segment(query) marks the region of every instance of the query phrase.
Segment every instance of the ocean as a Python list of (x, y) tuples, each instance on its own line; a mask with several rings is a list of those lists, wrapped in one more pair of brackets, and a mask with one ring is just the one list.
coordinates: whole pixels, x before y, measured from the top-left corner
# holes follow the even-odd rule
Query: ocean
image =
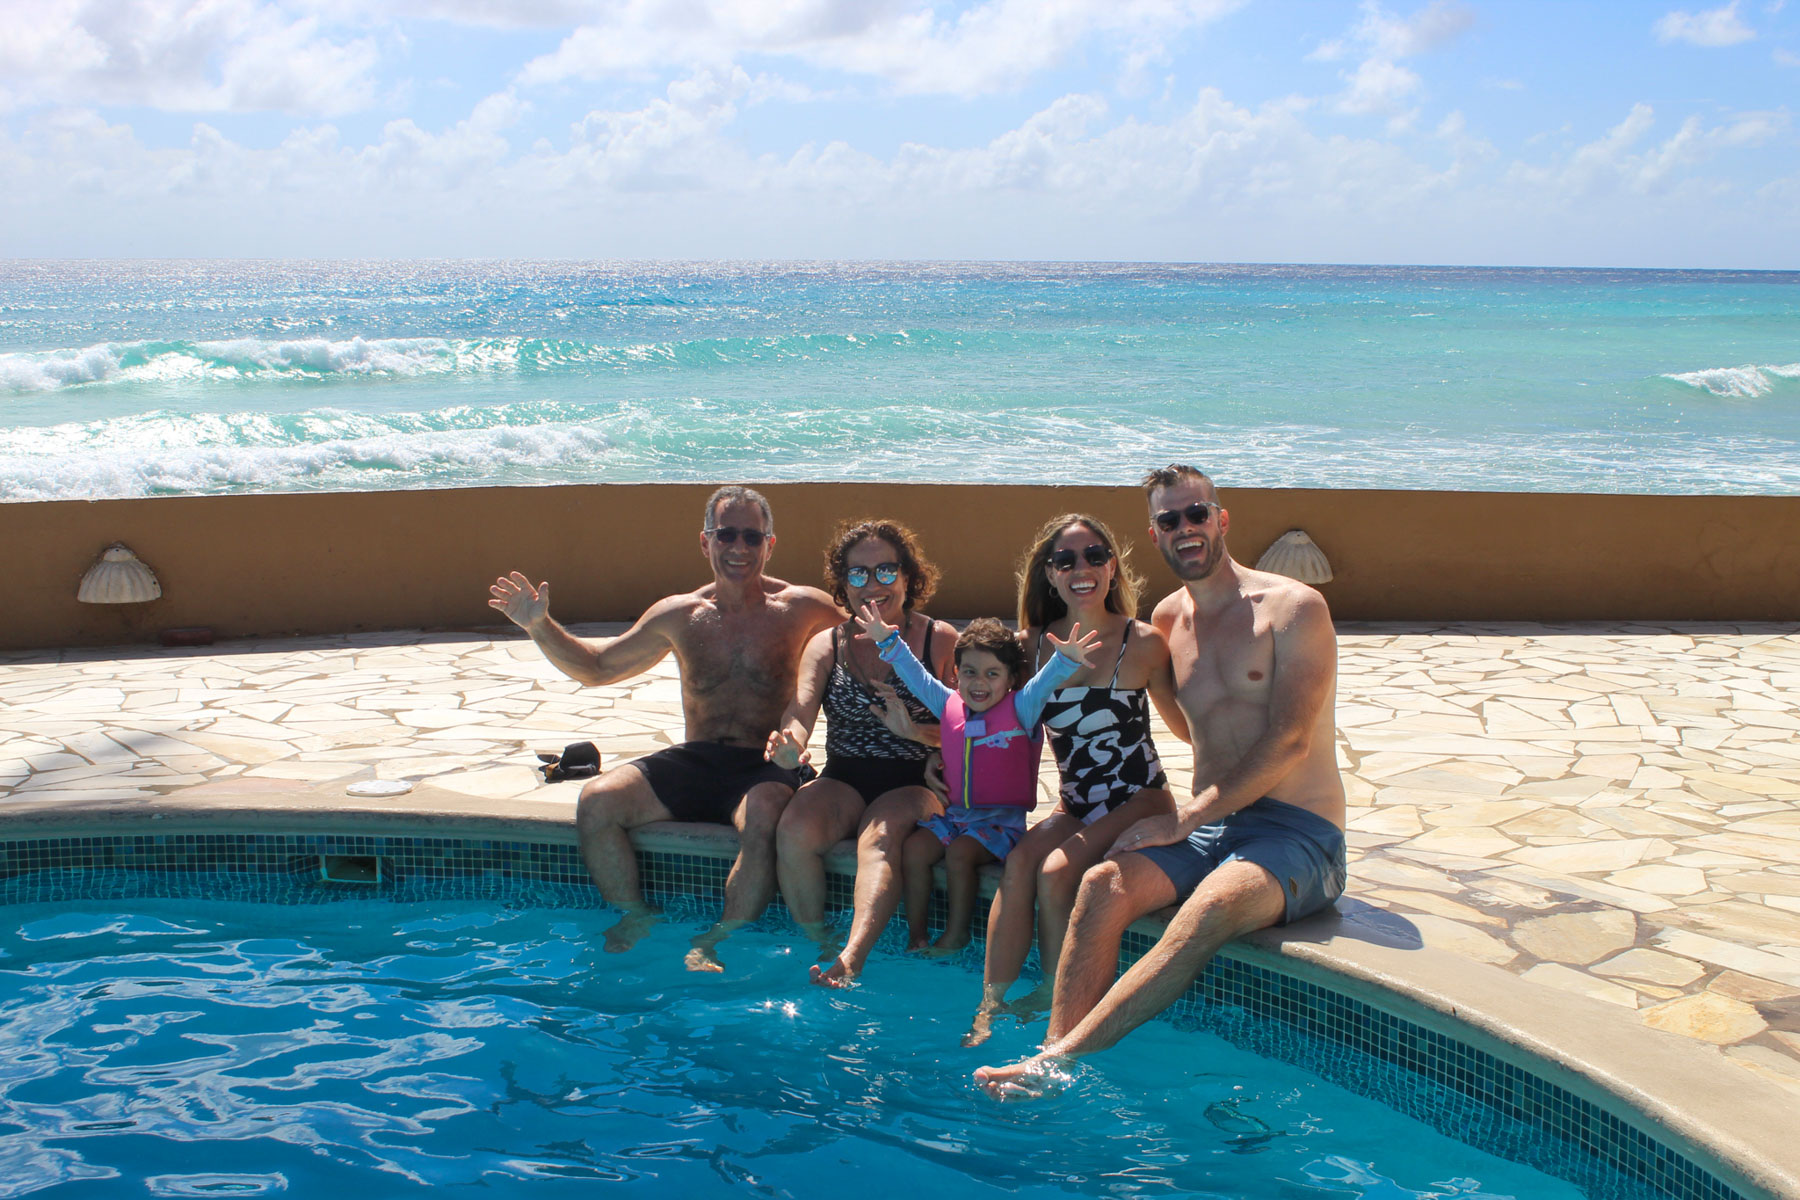
[(1599, 493), (1800, 494), (1800, 272), (1123, 264), (143, 261), (0, 261), (0, 500), (647, 481), (899, 481), (1133, 483), (1148, 465), (1192, 460), (1228, 486), (1507, 490)]

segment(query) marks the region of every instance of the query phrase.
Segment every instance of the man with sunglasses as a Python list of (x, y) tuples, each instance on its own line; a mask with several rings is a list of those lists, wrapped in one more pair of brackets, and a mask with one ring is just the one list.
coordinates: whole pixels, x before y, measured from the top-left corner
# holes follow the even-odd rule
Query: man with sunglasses
[(626, 914), (606, 935), (607, 951), (626, 951), (654, 924), (656, 911), (644, 901), (629, 830), (652, 821), (682, 820), (734, 825), (740, 833), (740, 852), (727, 880), (723, 918), (714, 928), (695, 940), (686, 961), (691, 970), (721, 970), (714, 948), (732, 930), (759, 917), (775, 892), (775, 828), (801, 777), (764, 759), (766, 743), (794, 692), (801, 652), (814, 633), (833, 626), (842, 615), (827, 593), (763, 575), (775, 541), (768, 500), (752, 489), (731, 485), (715, 491), (706, 505), (699, 545), (713, 572), (712, 582), (692, 592), (667, 597), (652, 605), (629, 630), (614, 638), (578, 639), (549, 616), (549, 584), (534, 586), (518, 571), (494, 582), (489, 603), (526, 631), (552, 664), (579, 683), (604, 686), (637, 676), (672, 651), (679, 662), (687, 742), (608, 770), (582, 788), (575, 819), (585, 864), (605, 899)]
[[(1123, 832), (1101, 863), (1084, 873), (1056, 978), (1048, 1035), (1039, 1055), (1005, 1067), (979, 1069), (975, 1077), (997, 1098), (1028, 1098), (1051, 1084), (1054, 1061), (1101, 1051), (1179, 998), (1222, 944), (1252, 931), (1298, 919), (1333, 904), (1345, 885), (1345, 795), (1335, 755), (1335, 632), (1320, 593), (1292, 579), (1244, 568), (1225, 549), (1230, 514), (1219, 504), (1212, 480), (1192, 466), (1173, 464), (1145, 476), (1153, 541), (1184, 587), (1159, 602), (1152, 621), (1168, 640), (1178, 705), (1194, 749), (1194, 792), (1170, 814), (1145, 818)], [(1158, 944), (1114, 980), (1120, 941), (1133, 920), (1179, 903)]]

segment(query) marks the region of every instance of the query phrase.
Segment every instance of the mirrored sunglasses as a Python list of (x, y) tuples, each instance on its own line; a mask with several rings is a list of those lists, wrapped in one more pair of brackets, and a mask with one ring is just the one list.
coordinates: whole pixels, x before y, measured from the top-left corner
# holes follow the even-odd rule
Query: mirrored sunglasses
[(860, 588), (867, 586), (872, 575), (876, 582), (884, 586), (891, 585), (898, 580), (900, 573), (900, 563), (890, 561), (877, 564), (872, 568), (865, 566), (851, 566), (845, 570), (845, 581), (848, 586)]

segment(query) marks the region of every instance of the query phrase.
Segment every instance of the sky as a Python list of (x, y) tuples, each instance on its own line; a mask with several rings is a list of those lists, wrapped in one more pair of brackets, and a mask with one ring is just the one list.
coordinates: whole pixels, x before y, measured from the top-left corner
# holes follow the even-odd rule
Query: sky
[(1421, 5), (1349, 0), (231, 0), (0, 0), (0, 258), (95, 257), (1076, 260), (1800, 268), (1800, 136), (1791, 111), (1800, 81), (1800, 0), (1738, 0), (1715, 7), (1621, 0), (1437, 0)]

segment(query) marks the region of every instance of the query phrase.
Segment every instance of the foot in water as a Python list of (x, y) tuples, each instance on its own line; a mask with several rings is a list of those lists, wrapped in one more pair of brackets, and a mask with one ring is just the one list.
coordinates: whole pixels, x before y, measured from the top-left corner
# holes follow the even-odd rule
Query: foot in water
[(962, 1036), (961, 1045), (965, 1048), (973, 1048), (983, 1044), (991, 1037), (993, 1017), (1000, 1009), (1001, 1005), (984, 1001), (975, 1012), (970, 1029)]
[(1022, 1024), (1030, 1023), (1044, 1016), (1050, 1008), (1053, 996), (1053, 985), (1046, 981), (1030, 992), (1005, 1005), (1003, 1010)]
[(850, 986), (856, 981), (858, 971), (850, 965), (841, 953), (832, 958), (828, 966), (822, 967), (816, 964), (810, 968), (810, 980), (816, 985), (833, 988), (842, 988)]
[(628, 951), (660, 921), (660, 910), (652, 908), (627, 910), (623, 917), (604, 933), (604, 950), (608, 953), (622, 953)]
[(929, 958), (945, 958), (954, 956), (960, 953), (968, 946), (970, 939), (967, 934), (958, 939), (951, 939), (946, 935), (919, 951), (922, 956)]
[(746, 922), (739, 921), (720, 921), (705, 933), (693, 939), (691, 948), (684, 958), (684, 964), (689, 971), (713, 973), (724, 972), (724, 965), (717, 955), (717, 946)]
[(804, 924), (800, 926), (801, 931), (819, 947), (819, 956), (816, 961), (821, 964), (828, 963), (837, 957), (843, 948), (843, 940), (837, 930), (828, 922), (821, 922), (814, 924)]
[(1071, 1081), (1066, 1060), (1047, 1054), (1041, 1054), (1007, 1066), (978, 1068), (974, 1073), (975, 1082), (994, 1099), (1007, 1102), (1035, 1100), (1055, 1095)]

